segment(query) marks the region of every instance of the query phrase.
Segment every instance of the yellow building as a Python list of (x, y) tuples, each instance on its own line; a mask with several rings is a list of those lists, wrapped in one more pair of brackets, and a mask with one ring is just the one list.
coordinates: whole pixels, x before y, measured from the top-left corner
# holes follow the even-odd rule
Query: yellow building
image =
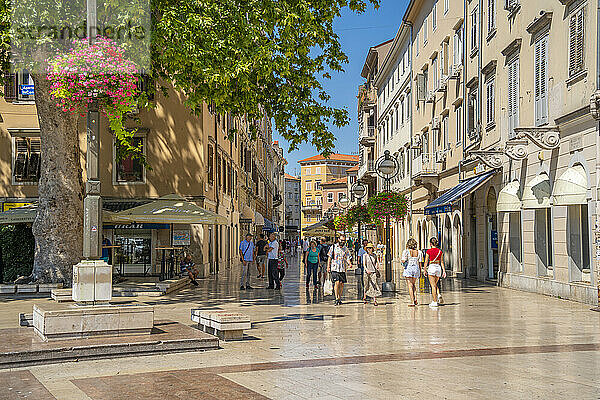
[(347, 170), (358, 165), (358, 155), (332, 154), (328, 158), (318, 155), (298, 161), (301, 166), (301, 180), (302, 206), (301, 225), (304, 230), (304, 228), (320, 221), (322, 217), (323, 191), (321, 185), (326, 182), (345, 177)]

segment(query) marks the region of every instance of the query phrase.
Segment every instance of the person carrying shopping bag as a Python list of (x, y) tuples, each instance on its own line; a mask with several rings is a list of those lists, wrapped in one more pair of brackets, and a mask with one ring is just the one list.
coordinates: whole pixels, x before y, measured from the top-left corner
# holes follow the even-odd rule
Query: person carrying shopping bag
[(363, 300), (366, 305), (367, 303), (367, 296), (372, 298), (374, 306), (378, 306), (377, 297), (381, 297), (381, 291), (378, 283), (378, 279), (381, 274), (379, 268), (378, 256), (374, 254), (374, 246), (371, 242), (365, 245), (366, 253), (362, 255), (362, 263), (364, 270), (364, 293)]

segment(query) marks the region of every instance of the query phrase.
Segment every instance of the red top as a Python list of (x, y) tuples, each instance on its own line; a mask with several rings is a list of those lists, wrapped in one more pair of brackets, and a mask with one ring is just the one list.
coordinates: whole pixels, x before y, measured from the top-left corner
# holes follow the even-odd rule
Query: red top
[(435, 264), (435, 263), (439, 264), (441, 260), (442, 251), (438, 248), (432, 248), (428, 250), (427, 249), (426, 254), (429, 255), (429, 262)]

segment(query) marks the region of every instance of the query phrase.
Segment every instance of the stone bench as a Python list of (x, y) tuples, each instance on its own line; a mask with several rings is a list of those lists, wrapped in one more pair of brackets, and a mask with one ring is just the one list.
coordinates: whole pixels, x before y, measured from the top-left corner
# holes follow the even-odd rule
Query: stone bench
[(67, 288), (65, 289), (55, 289), (51, 290), (51, 295), (52, 299), (59, 303), (64, 302), (73, 302), (72, 295), (72, 290), (71, 288)]
[(63, 287), (62, 283), (56, 284), (0, 284), (0, 294), (9, 295), (15, 295), (13, 294), (22, 295), (37, 295), (35, 294), (44, 295), (49, 295), (53, 289), (59, 289)]
[(185, 277), (183, 278), (175, 279), (171, 280), (167, 280), (156, 283), (156, 286), (164, 296), (165, 295), (175, 291), (188, 287), (191, 283), (189, 277)]
[(198, 323), (198, 328), (205, 332), (216, 336), (225, 341), (232, 340), (242, 340), (243, 336), (244, 330), (251, 329), (251, 323), (249, 318), (241, 313), (229, 312), (221, 310), (213, 310), (209, 311), (197, 309), (191, 309), (191, 321)]

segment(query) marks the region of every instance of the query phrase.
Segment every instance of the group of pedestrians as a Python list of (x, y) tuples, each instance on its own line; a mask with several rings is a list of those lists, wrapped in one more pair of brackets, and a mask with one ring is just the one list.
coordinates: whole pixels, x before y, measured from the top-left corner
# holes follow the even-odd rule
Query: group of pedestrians
[(285, 275), (285, 270), (289, 267), (285, 255), (286, 255), (285, 246), (277, 238), (276, 233), (270, 233), (267, 241), (264, 234), (260, 234), (258, 242), (254, 243), (252, 234), (248, 233), (243, 241), (240, 243), (239, 250), (242, 267), (240, 283), (240, 290), (254, 289), (250, 285), (250, 270), (255, 265), (258, 272), (257, 278), (263, 278), (268, 277), (268, 284), (267, 289), (281, 289), (281, 283)]
[(438, 290), (438, 283), (441, 278), (446, 278), (446, 273), (443, 258), (443, 252), (439, 247), (439, 243), (437, 238), (433, 237), (430, 241), (431, 248), (425, 251), (425, 255), (423, 258), (423, 251), (419, 250), (416, 240), (411, 238), (407, 241), (406, 248), (403, 252), (401, 257), (401, 261), (404, 267), (403, 275), (406, 279), (411, 301), (409, 305), (413, 307), (418, 305), (416, 283), (422, 273), (428, 277), (431, 288), (432, 301), (428, 306), (436, 307), (444, 301)]

